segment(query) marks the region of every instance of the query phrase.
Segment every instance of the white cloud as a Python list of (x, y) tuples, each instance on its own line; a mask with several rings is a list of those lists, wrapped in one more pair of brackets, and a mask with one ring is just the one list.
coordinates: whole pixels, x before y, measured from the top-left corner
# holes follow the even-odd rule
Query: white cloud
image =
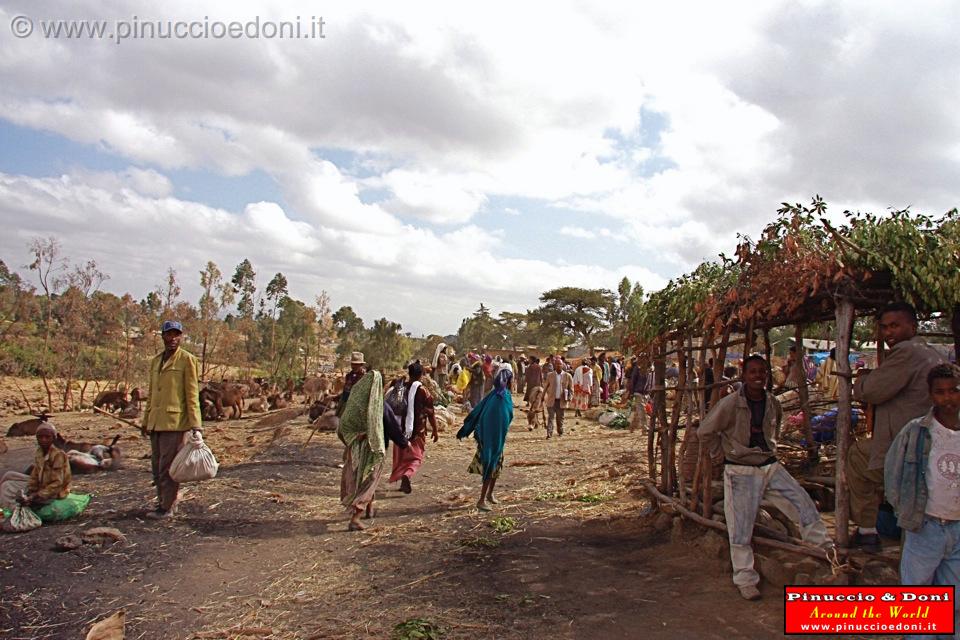
[[(3, 249), (17, 248), (31, 232), (64, 228), (118, 257), (111, 228), (146, 242), (138, 230), (172, 220), (197, 236), (193, 256), (204, 262), (207, 250), (231, 261), (252, 246), (263, 264), (309, 281), (335, 272), (329, 287), (349, 302), (382, 286), (384, 313), (408, 314), (423, 285), (436, 288), (430, 308), (420, 308), (424, 325), (464, 314), (481, 294), (509, 308), (533, 303), (544, 287), (586, 272), (610, 286), (620, 271), (632, 268), (649, 282), (686, 269), (734, 245), (737, 232), (756, 233), (782, 200), (806, 200), (813, 192), (849, 207), (906, 206), (938, 212), (955, 206), (960, 196), (960, 127), (954, 104), (960, 85), (960, 54), (953, 45), (957, 8), (937, 1), (882, 6), (865, 2), (594, 3), (561, 0), (549, 6), (498, 2), (477, 5), (377, 2), (330, 7), (325, 41), (129, 40), (122, 43), (0, 38), (0, 119), (106, 150), (132, 166), (115, 174), (92, 171), (67, 158), (65, 176), (42, 181), (6, 174), (1, 209), (13, 225)], [(637, 243), (640, 266), (592, 270), (585, 265), (558, 266), (547, 252), (528, 263), (503, 260), (493, 226), (499, 197), (584, 213), (558, 230), (561, 235), (587, 240)], [(317, 14), (315, 3), (267, 0), (229, 5), (178, 0), (156, 7), (131, 0), (110, 3), (8, 0), (0, 11), (2, 25), (18, 14), (47, 18), (235, 19), (286, 19)], [(175, 168), (240, 177), (257, 170), (276, 181), (284, 204), (251, 201), (242, 211), (229, 212), (173, 198)], [(167, 251), (127, 256), (140, 280), (166, 267)], [(479, 263), (509, 265), (511, 278), (490, 277)], [(504, 206), (502, 223), (522, 229), (520, 210)], [(156, 240), (177, 243), (166, 231)], [(382, 194), (373, 204), (363, 195)]]
[(385, 315), (419, 331), (451, 332), (481, 299), (498, 310), (532, 304), (542, 290), (565, 284), (588, 287), (613, 287), (624, 274), (651, 288), (662, 285), (663, 279), (641, 266), (627, 265), (616, 271), (589, 265), (557, 264), (535, 259), (504, 259), (495, 255), (498, 237), (474, 225), (441, 234), (404, 225), (387, 241), (376, 231), (339, 230), (292, 219), (277, 203), (257, 202), (236, 213), (170, 197), (151, 196), (131, 189), (113, 190), (113, 183), (122, 181), (126, 174), (67, 175), (42, 179), (0, 174), (0, 225), (16, 231), (0, 237), (0, 254), (12, 264), (25, 259), (27, 243), (34, 237), (54, 235), (62, 239), (64, 254), (77, 261), (95, 258), (110, 278), (107, 289), (142, 296), (160, 282), (168, 265), (177, 268), (186, 298), (200, 297), (196, 274), (209, 259), (217, 263), (226, 274), (244, 258), (249, 258), (264, 280), (279, 270), (287, 274), (292, 294), (310, 301), (322, 288), (332, 293), (335, 304), (350, 304), (368, 320)]
[(597, 233), (591, 230), (582, 227), (564, 226), (559, 229), (560, 234), (575, 238), (586, 239), (593, 239), (597, 237)]

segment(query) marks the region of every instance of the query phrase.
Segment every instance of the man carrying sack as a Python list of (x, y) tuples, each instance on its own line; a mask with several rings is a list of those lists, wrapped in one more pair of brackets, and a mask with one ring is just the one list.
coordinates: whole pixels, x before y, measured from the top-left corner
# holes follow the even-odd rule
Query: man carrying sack
[(157, 510), (148, 513), (147, 517), (154, 519), (168, 519), (175, 516), (179, 485), (169, 474), (170, 467), (185, 440), (186, 433), (192, 429), (201, 430), (202, 424), (199, 401), (199, 378), (197, 358), (180, 347), (182, 335), (181, 322), (168, 320), (163, 323), (161, 332), (165, 350), (153, 358), (150, 365), (149, 394), (144, 414), (143, 429), (150, 437), (152, 470), (158, 498)]

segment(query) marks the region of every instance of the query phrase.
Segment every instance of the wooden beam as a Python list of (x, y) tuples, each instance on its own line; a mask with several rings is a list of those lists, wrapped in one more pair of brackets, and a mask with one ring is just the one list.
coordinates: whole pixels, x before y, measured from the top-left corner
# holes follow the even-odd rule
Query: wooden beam
[[(726, 526), (709, 518), (697, 514), (684, 507), (680, 502), (669, 497), (658, 491), (651, 482), (645, 480), (643, 484), (649, 493), (660, 502), (669, 504), (683, 516), (704, 526), (720, 531), (727, 532)], [(822, 549), (815, 547), (809, 547), (753, 535), (752, 542), (765, 546), (805, 555), (829, 562), (826, 552)], [(713, 509), (712, 504), (708, 507)]]

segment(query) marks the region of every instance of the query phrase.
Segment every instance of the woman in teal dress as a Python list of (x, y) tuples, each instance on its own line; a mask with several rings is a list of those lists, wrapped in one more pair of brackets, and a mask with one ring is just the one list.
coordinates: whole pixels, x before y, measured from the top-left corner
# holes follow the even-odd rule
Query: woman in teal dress
[(513, 403), (509, 389), (512, 378), (511, 368), (507, 365), (501, 367), (494, 376), (493, 388), (471, 411), (457, 435), (458, 440), (473, 434), (477, 444), (477, 452), (467, 471), (482, 475), (483, 480), (481, 492), (477, 507), (480, 511), (491, 511), (489, 504), (497, 504), (493, 491), (503, 463), (503, 452), (506, 436), (513, 418)]

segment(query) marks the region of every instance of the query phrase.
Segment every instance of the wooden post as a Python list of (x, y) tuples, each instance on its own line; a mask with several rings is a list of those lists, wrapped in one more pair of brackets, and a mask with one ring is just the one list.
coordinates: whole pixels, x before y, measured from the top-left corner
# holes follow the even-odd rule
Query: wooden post
[[(710, 452), (701, 447), (700, 456), (700, 480), (701, 486), (701, 514), (707, 518), (712, 517), (712, 509), (713, 495), (712, 486), (713, 466)], [(723, 376), (730, 333), (730, 327), (726, 326), (723, 332), (719, 349), (714, 366), (715, 383), (720, 382)], [(721, 386), (716, 386), (711, 392), (711, 408), (720, 400)]]
[(818, 446), (814, 439), (811, 421), (811, 412), (809, 402), (809, 392), (807, 384), (807, 373), (804, 364), (803, 325), (797, 324), (795, 328), (795, 341), (797, 352), (797, 359), (790, 374), (795, 376), (797, 385), (799, 402), (803, 418), (802, 423), (802, 429), (807, 442), (808, 454), (808, 459), (811, 463), (818, 458)]
[[(960, 304), (954, 306), (952, 314), (951, 325), (954, 340), (955, 362), (960, 363)], [(879, 350), (879, 342), (878, 344), (878, 352)]]
[(750, 354), (755, 344), (755, 317), (751, 317), (747, 325), (745, 337), (744, 349), (742, 355), (744, 360)]
[(837, 299), (836, 314), (836, 365), (839, 378), (838, 410), (836, 428), (836, 437), (837, 453), (835, 475), (836, 508), (835, 512), (836, 530), (836, 542), (839, 547), (848, 547), (849, 497), (845, 469), (845, 465), (850, 439), (851, 415), (851, 383), (849, 357), (850, 340), (854, 315), (854, 306), (850, 299), (840, 295)]
[(772, 347), (770, 343), (770, 338), (769, 329), (765, 327), (763, 330), (764, 341), (765, 345), (765, 356), (767, 363), (768, 378), (767, 381), (767, 390), (772, 392), (773, 386), (773, 374), (772, 351)]
[(677, 478), (676, 459), (676, 436), (683, 405), (684, 397), (686, 393), (687, 377), (686, 356), (682, 336), (676, 340), (678, 359), (678, 377), (673, 406), (671, 411), (669, 425), (665, 425), (664, 436), (661, 440), (662, 446), (662, 479), (665, 485), (665, 492), (671, 495)]
[[(707, 344), (712, 344), (713, 338), (712, 332), (709, 332), (701, 338), (701, 347), (699, 357), (699, 368), (702, 373), (703, 379), (701, 386), (706, 386), (706, 382)], [(708, 395), (712, 393), (712, 389), (704, 389), (698, 393), (699, 402), (698, 407), (698, 414), (701, 421), (706, 416), (706, 403)]]
[(665, 349), (663, 342), (659, 340), (653, 346), (652, 353), (654, 368), (654, 389), (652, 393), (653, 413), (648, 423), (648, 432), (647, 451), (649, 475), (655, 482), (657, 477), (655, 436), (658, 432), (658, 425), (660, 413), (665, 403), (665, 363), (663, 354)]

